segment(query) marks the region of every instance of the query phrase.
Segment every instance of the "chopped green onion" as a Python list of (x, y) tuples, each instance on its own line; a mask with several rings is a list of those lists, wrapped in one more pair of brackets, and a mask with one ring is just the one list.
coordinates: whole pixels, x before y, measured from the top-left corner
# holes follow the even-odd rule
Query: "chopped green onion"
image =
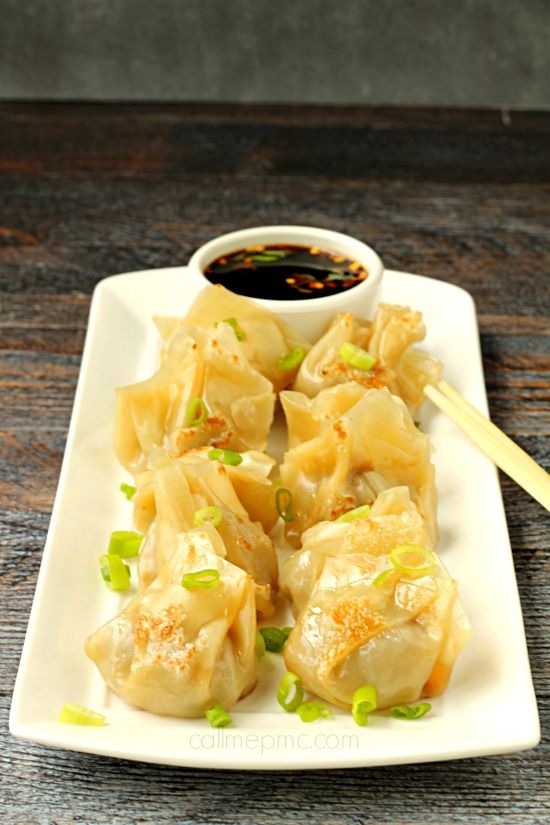
[(205, 711), (205, 715), (211, 727), (217, 728), (224, 727), (232, 723), (232, 718), (230, 715), (221, 704), (217, 704)]
[(339, 348), (339, 355), (348, 363), (355, 368), (368, 371), (372, 369), (376, 362), (376, 359), (366, 350), (350, 342), (346, 342)]
[(257, 632), (256, 634), (255, 649), (255, 653), (259, 661), (265, 656), (266, 649), (266, 645), (264, 639), (264, 638), (260, 632)]
[(215, 448), (208, 451), (208, 458), (211, 460), (217, 460), (219, 463), (234, 466), (238, 466), (243, 460), (242, 455), (236, 452), (229, 450)]
[(263, 253), (257, 253), (251, 257), (255, 260), (262, 259), (262, 256), (267, 257), (271, 259), (279, 259), (285, 257), (291, 253), (286, 250), (281, 250), (268, 247)]
[(415, 704), (409, 705), (402, 704), (391, 707), (389, 712), (392, 717), (398, 719), (416, 720), (422, 717), (428, 713), (432, 707), (430, 703), (419, 703)]
[(335, 521), (338, 522), (348, 522), (367, 517), (369, 513), (370, 509), (370, 505), (362, 505), (347, 512), (338, 517)]
[(132, 499), (136, 492), (136, 487), (125, 483), (121, 483), (119, 489), (125, 496), (128, 501)]
[(291, 492), (288, 488), (280, 487), (276, 489), (275, 500), (276, 508), (279, 515), (284, 521), (288, 523), (293, 521), (295, 517), (292, 508), (292, 503), (293, 497)]
[(321, 718), (329, 718), (332, 714), (332, 709), (325, 704), (314, 701), (310, 701), (300, 704), (296, 709), (298, 714), (303, 722), (309, 723)]
[[(294, 712), (302, 703), (304, 691), (301, 681), (297, 675), (288, 671), (283, 677), (278, 687), (276, 696), (278, 702), (285, 711), (290, 712)], [(290, 698), (292, 692), (294, 687), (294, 695)]]
[(268, 254), (263, 254), (263, 253), (252, 256), (254, 261), (259, 262), (272, 262), (278, 260), (281, 256), (273, 256), (270, 251)]
[(114, 531), (111, 535), (107, 551), (108, 555), (117, 555), (123, 558), (134, 558), (139, 554), (139, 550), (143, 540), (143, 536), (139, 533), (132, 531)]
[(186, 427), (196, 427), (202, 425), (208, 416), (208, 410), (206, 405), (202, 398), (196, 397), (189, 402), (185, 414), (184, 423)]
[(391, 568), (383, 571), (376, 576), (372, 583), (375, 586), (381, 586), (391, 574), (395, 572), (395, 568)]
[[(234, 316), (229, 318), (223, 319), (221, 323), (225, 323), (229, 325), (233, 330), (238, 341), (245, 340), (247, 337), (245, 332), (239, 329), (237, 320)], [(219, 322), (214, 325), (217, 326)]]
[(106, 720), (105, 716), (84, 706), (78, 704), (68, 703), (63, 706), (57, 721), (65, 724), (69, 724), (93, 726), (103, 726)]
[(264, 642), (265, 648), (268, 652), (281, 653), (290, 633), (293, 628), (289, 627), (282, 628), (272, 627), (259, 628), (259, 633), (262, 637)]
[(205, 523), (210, 523), (215, 527), (219, 525), (223, 519), (223, 513), (219, 506), (207, 506), (196, 511), (194, 515), (194, 522), (195, 526), (200, 526)]
[(271, 481), (272, 485), (272, 486), (275, 490), (279, 489), (282, 485), (282, 482), (280, 477), (276, 478)]
[(183, 575), (181, 584), (184, 588), (192, 590), (195, 589), (209, 589), (215, 586), (220, 579), (220, 572), (215, 569), (205, 569), (203, 570), (187, 573)]
[(414, 420), (414, 424), (417, 429), (420, 429), (421, 423), (419, 420)]
[(292, 370), (300, 365), (305, 356), (306, 352), (304, 348), (300, 347), (296, 347), (289, 353), (279, 358), (278, 363), (281, 370), (288, 371)]
[(396, 569), (404, 573), (415, 575), (420, 575), (429, 572), (434, 566), (437, 560), (435, 554), (418, 545), (412, 544), (398, 545), (390, 554), (389, 560)]
[(104, 580), (113, 591), (123, 591), (129, 589), (130, 585), (130, 569), (122, 560), (121, 556), (117, 554), (106, 554), (99, 557), (101, 573)]
[(366, 684), (355, 691), (352, 698), (352, 714), (355, 721), (359, 726), (366, 726), (368, 723), (368, 715), (377, 708), (377, 695), (376, 688), (370, 684)]

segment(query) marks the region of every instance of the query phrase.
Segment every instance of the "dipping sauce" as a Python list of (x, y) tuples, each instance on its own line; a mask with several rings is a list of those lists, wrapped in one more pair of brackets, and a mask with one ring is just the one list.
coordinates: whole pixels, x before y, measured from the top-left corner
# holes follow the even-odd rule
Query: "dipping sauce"
[(218, 258), (207, 266), (204, 272), (205, 277), (213, 284), (220, 284), (235, 293), (254, 298), (282, 300), (300, 300), (324, 297), (348, 290), (367, 278), (369, 274), (360, 263), (344, 256), (323, 251), (316, 247), (280, 244), (260, 246), (251, 246)]

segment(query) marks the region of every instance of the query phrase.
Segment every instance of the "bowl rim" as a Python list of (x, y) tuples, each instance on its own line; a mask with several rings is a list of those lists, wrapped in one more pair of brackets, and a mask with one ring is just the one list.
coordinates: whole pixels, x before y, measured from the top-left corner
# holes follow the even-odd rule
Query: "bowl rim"
[[(379, 255), (371, 246), (356, 238), (336, 231), (308, 225), (276, 224), (260, 226), (247, 227), (214, 237), (199, 247), (189, 259), (188, 266), (207, 286), (213, 284), (204, 274), (203, 269), (224, 252), (234, 252), (244, 244), (255, 242), (260, 243), (263, 235), (280, 235), (282, 240), (288, 239), (306, 245), (309, 241), (304, 240), (304, 236), (311, 237), (322, 246), (324, 241), (336, 251), (342, 252), (347, 248), (350, 257), (360, 260), (369, 273), (368, 278), (345, 291), (332, 295), (297, 300), (279, 299), (254, 299), (261, 305), (276, 312), (284, 311), (291, 314), (303, 313), (306, 308), (310, 311), (325, 311), (332, 307), (336, 312), (342, 305), (349, 305), (349, 297), (352, 293), (374, 291), (381, 279), (384, 269), (383, 263)], [(264, 241), (265, 244), (281, 242), (272, 238)]]

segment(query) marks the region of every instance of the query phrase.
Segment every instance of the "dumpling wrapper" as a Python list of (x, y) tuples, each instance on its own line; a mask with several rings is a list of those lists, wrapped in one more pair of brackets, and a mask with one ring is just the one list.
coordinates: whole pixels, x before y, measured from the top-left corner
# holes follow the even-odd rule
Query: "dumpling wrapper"
[[(424, 401), (423, 388), (428, 383), (437, 383), (441, 374), (442, 366), (438, 360), (423, 351), (413, 349), (412, 345), (425, 337), (426, 332), (421, 313), (397, 305), (379, 304), (373, 322), (363, 321), (348, 313), (337, 315), (327, 331), (312, 348), (300, 366), (293, 388), (312, 398), (322, 390), (335, 385), (353, 381), (367, 388), (388, 387), (392, 393), (402, 398), (412, 412), (416, 411)], [(353, 367), (339, 355), (342, 344), (350, 342), (366, 350), (377, 360), (372, 370), (364, 370)]]
[(456, 582), (450, 578), (440, 563), (428, 574), (413, 578), (395, 571), (380, 585), (372, 584), (379, 574), (392, 566), (387, 555), (361, 554), (329, 558), (313, 593), (300, 615), (285, 645), (284, 656), (286, 667), (300, 677), (305, 688), (325, 700), (344, 708), (350, 708), (354, 691), (366, 683), (376, 687), (379, 708), (436, 696), (446, 689), (457, 656), (470, 637), (471, 630), (458, 597)]
[(290, 601), (295, 616), (303, 609), (330, 559), (342, 556), (357, 556), (367, 552), (372, 558), (389, 553), (399, 544), (412, 544), (431, 549), (431, 543), (421, 516), (411, 499), (408, 488), (396, 487), (380, 493), (366, 516), (347, 522), (326, 521), (309, 528), (302, 536), (302, 549), (292, 554), (286, 561), (282, 569), (280, 580), (281, 589)]
[[(276, 392), (282, 390), (294, 380), (297, 370), (282, 370), (278, 360), (299, 346), (308, 352), (311, 346), (310, 342), (295, 329), (281, 320), (274, 314), (251, 299), (231, 292), (221, 285), (212, 285), (204, 288), (196, 298), (185, 318), (157, 318), (156, 323), (164, 337), (168, 342), (181, 325), (193, 325), (209, 330), (227, 318), (235, 318), (238, 324), (238, 329), (246, 336), (238, 342), (241, 352), (255, 370), (259, 372), (272, 383)], [(230, 326), (231, 333), (235, 338), (235, 333)]]
[[(188, 718), (199, 717), (217, 702), (227, 709), (252, 690), (256, 681), (256, 659), (255, 650), (256, 622), (253, 581), (246, 573), (223, 558), (223, 542), (211, 527), (181, 535), (173, 553), (148, 588), (133, 599), (123, 611), (88, 638), (85, 645), (86, 654), (95, 663), (108, 686), (126, 702), (153, 713)], [(204, 569), (214, 569), (220, 572), (220, 580), (210, 589), (188, 590), (181, 585), (183, 574)]]
[[(203, 450), (191, 451), (181, 460), (169, 456), (160, 449), (150, 455), (151, 469), (138, 476), (136, 493), (134, 497), (134, 520), (137, 528), (146, 535), (139, 559), (140, 587), (147, 587), (168, 559), (180, 533), (193, 529), (195, 514), (201, 508), (211, 506), (220, 507), (223, 521), (215, 528), (224, 542), (227, 559), (251, 575), (255, 583), (257, 610), (265, 616), (272, 615), (274, 608), (274, 601), (278, 588), (278, 563), (273, 543), (259, 522), (253, 521), (237, 495), (231, 472), (242, 466), (233, 468), (209, 460)], [(259, 509), (266, 484), (269, 489), (269, 498), (264, 501), (273, 511), (266, 509), (264, 513), (267, 524), (277, 518), (272, 485), (265, 479), (258, 477), (248, 481), (250, 492), (261, 490), (256, 502)], [(272, 465), (273, 461), (267, 456), (252, 454), (247, 456), (243, 464), (250, 467)], [(247, 481), (243, 477), (247, 471), (243, 469), (240, 476), (243, 486)]]
[[(406, 485), (425, 522), (431, 545), (435, 546), (437, 538), (435, 472), (430, 460), (430, 443), (427, 435), (417, 429), (403, 401), (385, 389), (365, 389), (356, 385), (344, 384), (322, 391), (313, 401), (295, 392), (281, 392), (281, 400), (288, 417), (289, 442), (292, 446), (285, 455), (281, 470), (282, 486), (291, 490), (295, 519), (284, 527), (287, 539), (294, 548), (299, 548), (302, 532), (321, 521), (330, 521), (358, 506), (372, 503), (380, 492), (393, 487)], [(299, 443), (310, 432), (312, 437)]]
[[(173, 450), (180, 455), (189, 450), (206, 445), (234, 450), (264, 450), (274, 413), (275, 397), (272, 384), (250, 365), (242, 353), (232, 328), (224, 323), (209, 332), (197, 327), (182, 326), (164, 350), (160, 368), (150, 379), (117, 389), (116, 398), (114, 445), (117, 458), (126, 469), (135, 474), (145, 469), (149, 452), (156, 446)], [(208, 410), (206, 420), (198, 426), (188, 427), (185, 420), (189, 402), (196, 398), (202, 398)]]

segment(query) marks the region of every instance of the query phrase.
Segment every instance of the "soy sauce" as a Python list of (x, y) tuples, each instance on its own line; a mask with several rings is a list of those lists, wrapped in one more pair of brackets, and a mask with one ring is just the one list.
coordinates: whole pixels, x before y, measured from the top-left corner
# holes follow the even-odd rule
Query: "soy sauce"
[(360, 263), (344, 256), (325, 252), (314, 246), (310, 247), (286, 244), (263, 245), (250, 246), (218, 258), (207, 266), (204, 273), (207, 279), (214, 284), (221, 284), (231, 291), (248, 297), (281, 300), (298, 300), (318, 298), (339, 293), (354, 287), (368, 277), (368, 273)]

